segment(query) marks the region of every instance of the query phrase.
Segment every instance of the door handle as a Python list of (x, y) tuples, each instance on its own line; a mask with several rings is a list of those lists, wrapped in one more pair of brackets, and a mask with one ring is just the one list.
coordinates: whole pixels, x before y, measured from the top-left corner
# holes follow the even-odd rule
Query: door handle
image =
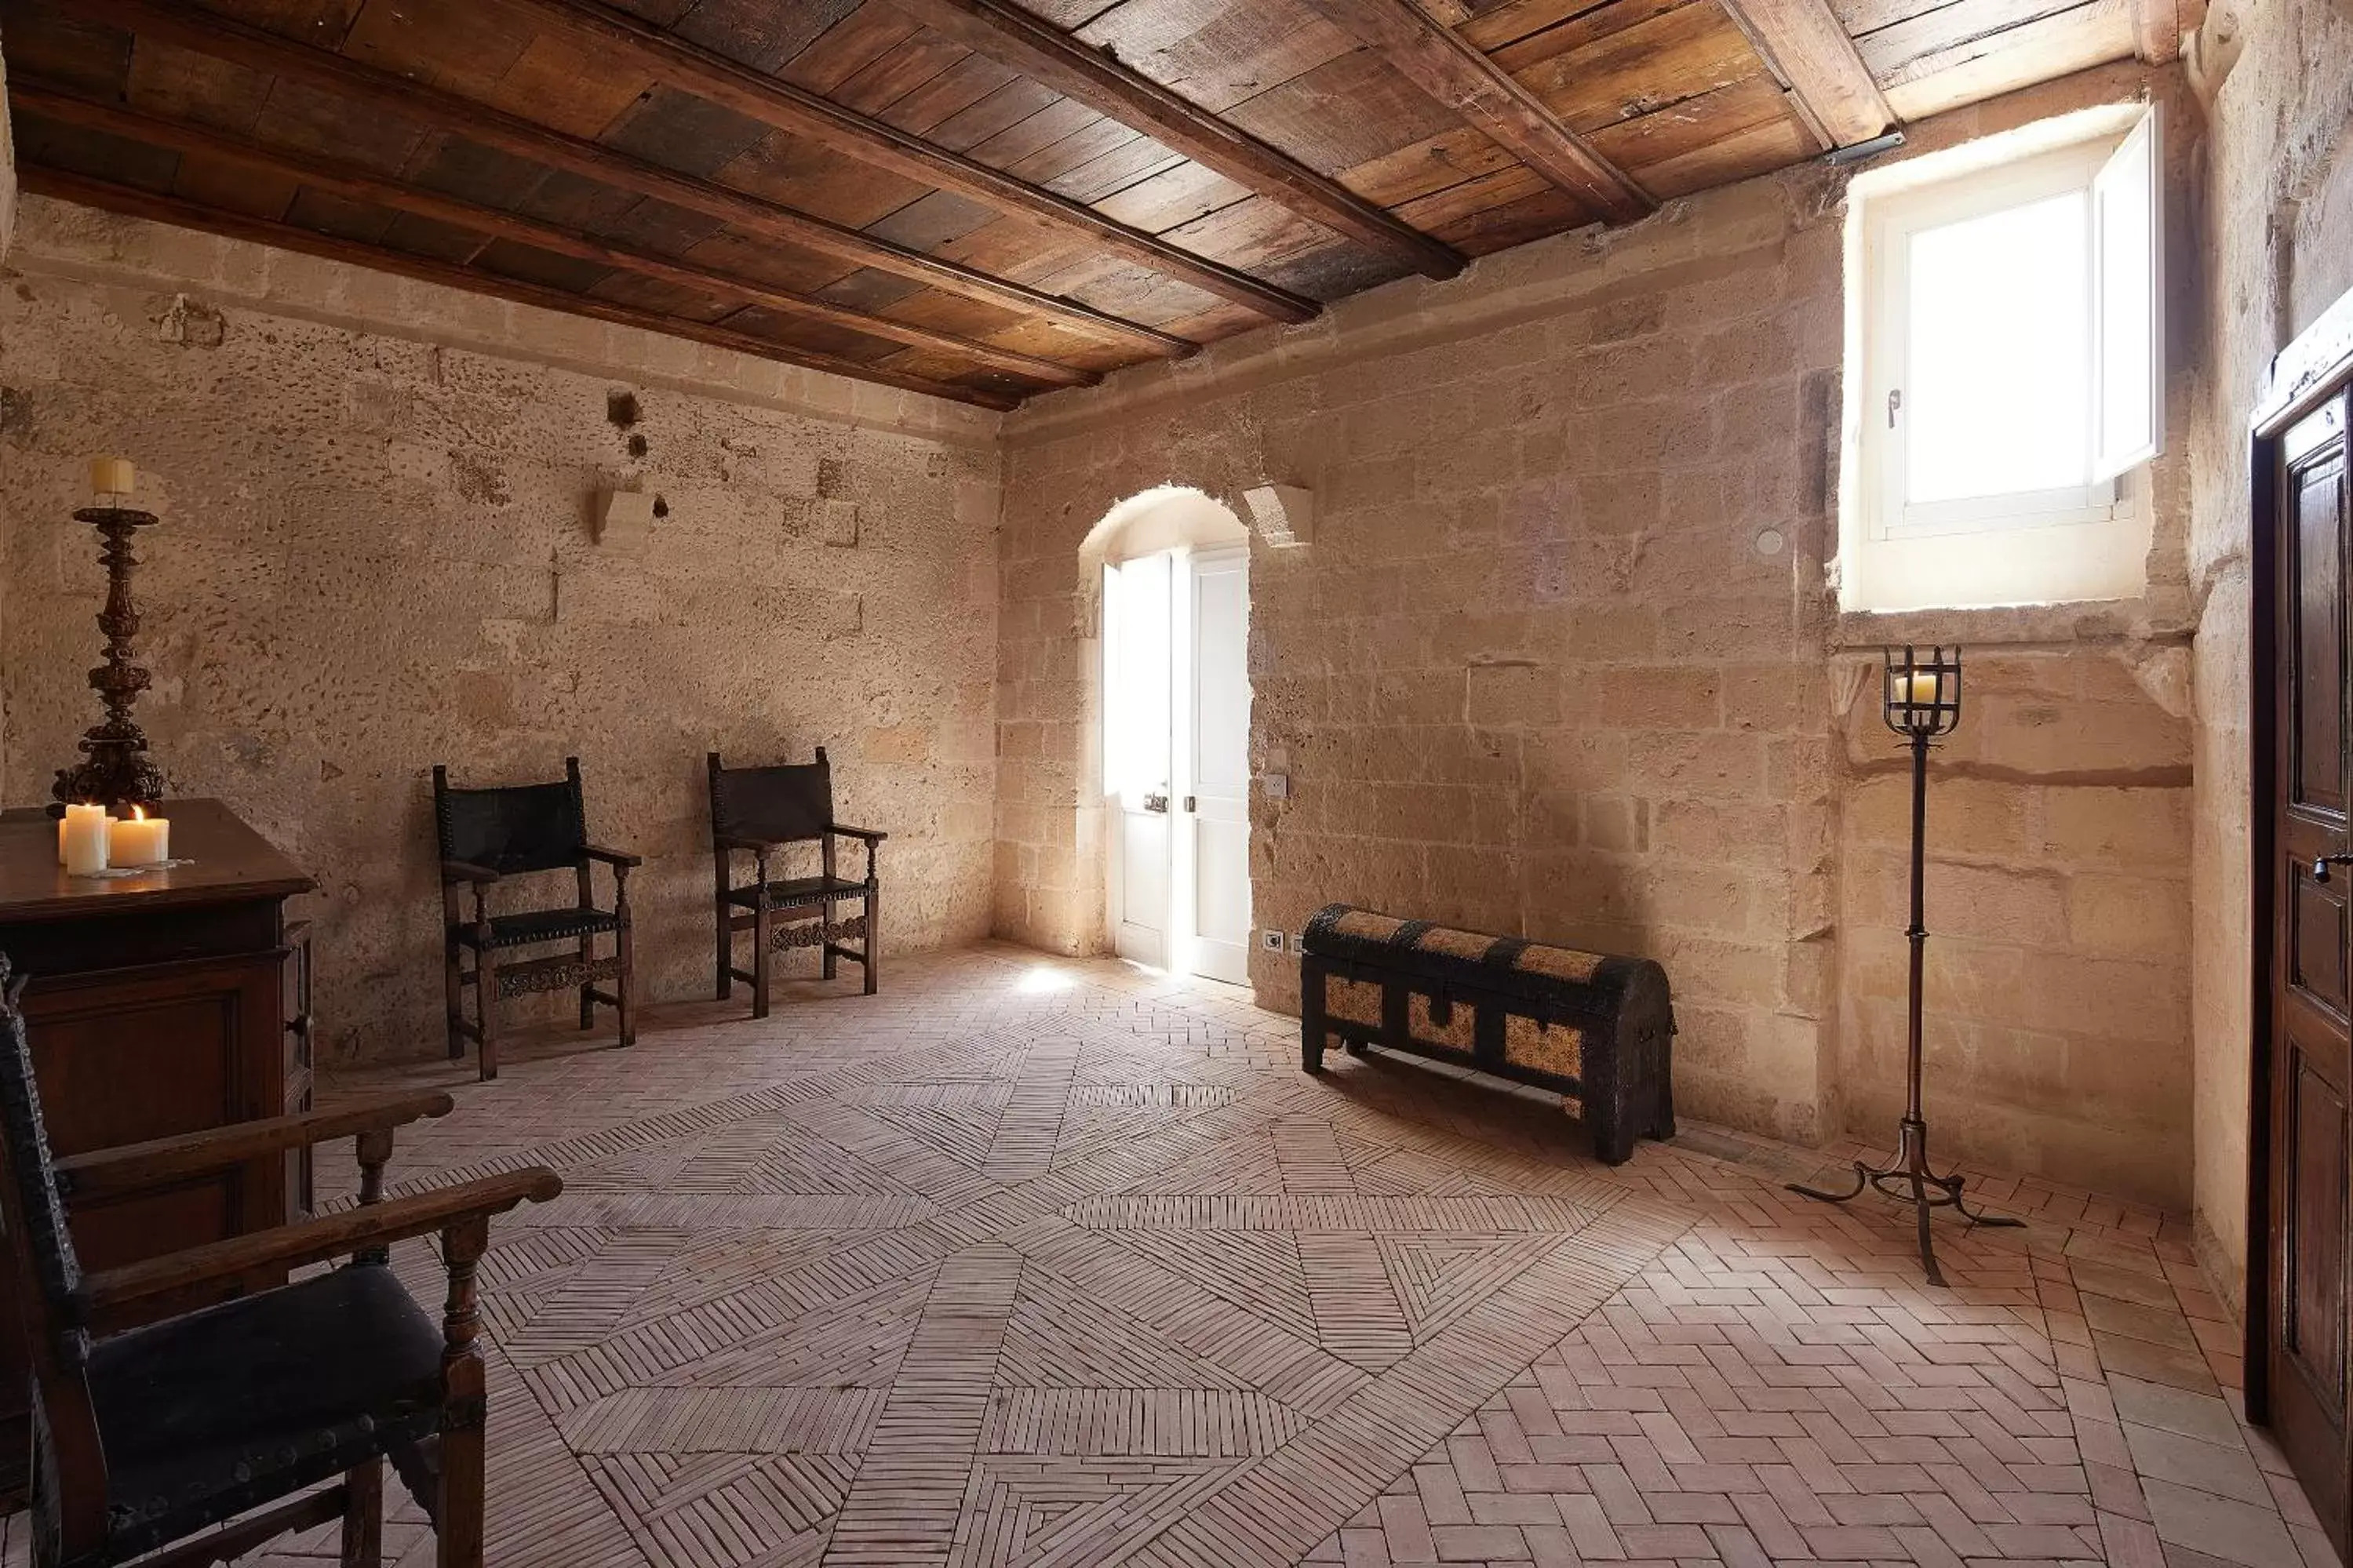
[(2325, 883), (2330, 880), (2330, 867), (2335, 866), (2353, 865), (2353, 854), (2331, 854), (2316, 857), (2311, 867), (2311, 876), (2315, 882)]
[(1165, 794), (1155, 793), (1145, 795), (1143, 803), (1144, 809), (1148, 812), (1166, 814), (1168, 809), (1168, 796)]

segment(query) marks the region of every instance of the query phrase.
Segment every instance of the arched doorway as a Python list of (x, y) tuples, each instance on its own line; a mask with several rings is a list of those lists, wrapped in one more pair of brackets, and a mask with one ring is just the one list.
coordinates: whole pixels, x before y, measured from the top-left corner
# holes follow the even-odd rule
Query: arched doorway
[(1120, 955), (1156, 967), (1246, 984), (1251, 925), (1249, 847), (1250, 696), (1247, 672), (1249, 531), (1231, 510), (1197, 489), (1162, 486), (1116, 506), (1091, 533), (1083, 551), (1100, 558), (1103, 581), (1101, 755), (1108, 859), (1106, 921), (1112, 946)]

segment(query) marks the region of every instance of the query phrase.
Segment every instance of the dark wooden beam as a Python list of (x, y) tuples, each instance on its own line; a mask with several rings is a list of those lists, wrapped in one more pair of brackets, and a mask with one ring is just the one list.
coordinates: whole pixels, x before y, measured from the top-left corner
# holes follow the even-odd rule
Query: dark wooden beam
[(601, 53), (626, 55), (666, 85), (727, 108), (755, 121), (809, 139), (848, 156), (976, 201), (1003, 213), (1039, 219), (1059, 229), (1082, 236), (1092, 245), (1276, 320), (1296, 322), (1311, 320), (1321, 310), (1316, 303), (1094, 211), (778, 79), (754, 71), (596, 0), (501, 0), (510, 7), (562, 31)]
[(766, 359), (1001, 411), (1018, 406), (1018, 397), (939, 382), (812, 351), (805, 351), (739, 331), (670, 317), (417, 256), (344, 240), (286, 224), (232, 214), (191, 202), (31, 163), (18, 169), (21, 188), (35, 194), (182, 227), (209, 232), (560, 312), (699, 342)]
[(74, 0), (75, 14), (372, 105), (419, 124), (635, 194), (673, 204), (764, 236), (1017, 312), (1036, 316), (1101, 340), (1139, 345), (1162, 357), (1184, 357), (1199, 346), (1146, 325), (1127, 321), (1081, 303), (930, 257), (730, 188), (681, 174), (607, 147), (530, 122), (474, 101), (194, 6), (147, 0)]
[(1656, 202), (1635, 181), (1598, 153), (1558, 119), (1543, 100), (1416, 0), (1309, 0), (1312, 5), (1340, 28), (1378, 51), (1400, 74), (1599, 216), (1618, 222), (1633, 221), (1656, 210)]
[(1896, 122), (1896, 117), (1843, 26), (1826, 0), (1722, 0), (1723, 6), (1796, 100), (1802, 116), (1832, 147), (1852, 145), (1876, 138)]
[(204, 128), (77, 96), (37, 80), (19, 78), (8, 82), (8, 101), (24, 111), (121, 136), (141, 144), (235, 162), (356, 201), (412, 214), (492, 238), (502, 238), (675, 285), (723, 300), (793, 314), (917, 348), (945, 353), (1050, 385), (1090, 385), (1102, 378), (1092, 372), (921, 326), (896, 321), (797, 292), (623, 247), (575, 230), (400, 184), (357, 166), (255, 143)]
[(1451, 278), (1465, 263), (1457, 251), (1117, 61), (1113, 57), (1004, 0), (893, 0), (900, 9), (924, 21), (934, 30), (1151, 137), (1254, 193), (1432, 278)]

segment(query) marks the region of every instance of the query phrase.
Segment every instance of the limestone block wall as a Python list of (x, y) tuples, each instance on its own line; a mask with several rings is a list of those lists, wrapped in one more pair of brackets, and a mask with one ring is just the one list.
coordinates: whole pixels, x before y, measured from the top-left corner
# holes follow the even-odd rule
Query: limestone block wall
[[(1080, 542), (1112, 505), (1154, 484), (1187, 484), (1230, 500), (1261, 479), (1309, 485), (1318, 496), (1317, 539), (1305, 550), (1253, 552), (1250, 646), (1253, 760), (1284, 757), (1289, 796), (1253, 802), (1257, 923), (1293, 930), (1328, 899), (1660, 958), (1676, 984), (1678, 1100), (1695, 1114), (1798, 1139), (1891, 1134), (1902, 1037), (1902, 862), (1888, 785), (1895, 750), (1861, 689), (1861, 647), (1912, 637), (1980, 645), (1972, 734), (1938, 763), (1939, 1032), (1932, 1074), (1942, 1147), (2158, 1201), (2180, 1202), (2188, 1106), (2186, 672), (2181, 653), (2183, 498), (2177, 458), (2159, 465), (2147, 600), (2098, 610), (1840, 618), (1824, 578), (1835, 540), (1843, 295), (1840, 177), (1810, 167), (1694, 198), (1626, 230), (1572, 236), (1488, 258), (1454, 284), (1400, 283), (1340, 304), (1315, 326), (1239, 340), (1183, 364), (1124, 373), (1092, 395), (1039, 400), (1006, 424), (996, 907), (999, 932), (1067, 951), (1103, 943), (1104, 853), (1091, 741), (1098, 713), (1094, 595)], [(2179, 82), (2123, 66), (1914, 128), (1920, 149)], [(1256, 950), (1251, 974), (1261, 1002), (1295, 1005), (1292, 963)]]
[(2251, 702), (2270, 700), (2271, 680), (2248, 668), (2250, 632), (2248, 423), (2256, 390), (2269, 358), (2353, 284), (2353, 9), (2337, 0), (2273, 0), (2269, 5), (2218, 5), (2208, 22), (2204, 176), (2195, 214), (2201, 237), (2198, 400), (2192, 433), (2196, 480), (2189, 555), (2198, 606), (2195, 848), (2196, 1212), (2211, 1276), (2234, 1294), (2248, 1260), (2246, 1204), (2250, 993), (2248, 722)]
[[(1934, 753), (1928, 833), (1925, 1047), (1933, 1147), (1969, 1152), (2002, 1169), (2045, 1172), (2095, 1189), (2186, 1208), (2190, 1192), (2184, 1136), (2190, 1124), (2189, 868), (2192, 814), (2185, 652), (2178, 647), (2155, 658), (2122, 640), (2111, 647), (1993, 646), (1968, 650), (1962, 727)], [(1840, 1079), (1850, 1128), (1884, 1133), (1905, 1106), (1910, 786), (1907, 757), (1879, 715), (1875, 665), (1841, 726)]]
[[(902, 952), (977, 938), (988, 929), (996, 621), (992, 422), (921, 399), (873, 406), (775, 366), (189, 234), (30, 201), (0, 308), (0, 508), (6, 511), (5, 756), (11, 802), (38, 802), (96, 709), (86, 685), (102, 583), (89, 529), (71, 521), (93, 453), (128, 454), (163, 524), (141, 541), (142, 648), (156, 681), (139, 711), (176, 793), (225, 796), (317, 878), (320, 1016), (332, 1056), (393, 1057), (440, 1050), (439, 905), (428, 811), (430, 764), (482, 784), (558, 776), (565, 754), (583, 757), (595, 837), (649, 857), (634, 885), (644, 992), (656, 1000), (709, 995), (712, 965), (703, 752), (713, 746), (746, 763), (831, 752), (845, 818), (886, 829), (884, 945)], [(613, 486), (659, 496), (650, 538), (633, 551), (594, 542), (593, 495)]]

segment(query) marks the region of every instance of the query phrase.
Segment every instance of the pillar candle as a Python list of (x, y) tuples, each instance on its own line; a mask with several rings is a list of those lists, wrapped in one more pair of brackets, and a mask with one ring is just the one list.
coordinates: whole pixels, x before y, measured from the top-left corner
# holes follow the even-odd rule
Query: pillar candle
[(112, 866), (130, 867), (154, 865), (168, 858), (168, 818), (145, 816), (143, 809), (133, 805), (132, 817), (111, 824), (107, 858)]
[(97, 495), (128, 497), (134, 491), (135, 468), (128, 459), (118, 458), (101, 458), (93, 460), (90, 470), (92, 489)]
[(64, 861), (69, 876), (87, 876), (108, 868), (109, 822), (102, 805), (69, 805), (62, 830)]
[(1934, 671), (1915, 671), (1907, 677), (1898, 676), (1900, 699), (1915, 704), (1924, 706), (1935, 703), (1938, 697), (1938, 677)]

